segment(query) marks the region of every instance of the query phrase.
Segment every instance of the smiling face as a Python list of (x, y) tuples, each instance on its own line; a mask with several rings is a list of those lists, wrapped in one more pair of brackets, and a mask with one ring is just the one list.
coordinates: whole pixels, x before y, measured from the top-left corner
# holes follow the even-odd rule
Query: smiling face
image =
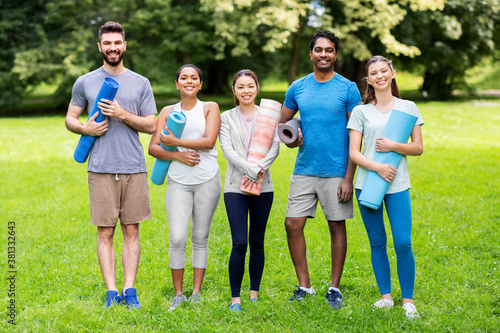
[(324, 37), (319, 37), (316, 41), (313, 48), (310, 52), (310, 57), (313, 63), (316, 70), (323, 72), (327, 72), (332, 71), (337, 57), (337, 52), (335, 48), (335, 43)]
[(390, 68), (389, 64), (383, 61), (378, 61), (368, 66), (368, 72), (367, 83), (371, 86), (378, 91), (385, 91), (391, 89), (392, 80), (395, 78), (395, 74), (391, 68)]
[(244, 75), (238, 78), (235, 83), (233, 87), (233, 92), (235, 96), (238, 100), (240, 105), (254, 105), (255, 99), (259, 90), (258, 85), (252, 77)]
[(195, 96), (202, 87), (202, 82), (198, 72), (195, 68), (191, 67), (184, 67), (181, 71), (177, 80), (175, 83), (177, 88), (181, 93), (181, 95), (190, 96)]
[(126, 42), (122, 34), (112, 32), (114, 33), (106, 33), (102, 34), (100, 41), (98, 45), (99, 50), (102, 54), (104, 61), (111, 66), (115, 67), (121, 64), (126, 48)]

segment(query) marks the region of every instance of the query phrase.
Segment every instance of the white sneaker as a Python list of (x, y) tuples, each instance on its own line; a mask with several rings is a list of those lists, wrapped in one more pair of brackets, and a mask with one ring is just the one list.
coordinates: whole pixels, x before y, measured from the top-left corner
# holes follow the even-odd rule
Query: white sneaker
[(409, 302), (406, 303), (402, 305), (402, 306), (405, 311), (406, 311), (406, 315), (408, 319), (412, 319), (419, 318), (419, 314), (414, 304)]
[(390, 299), (384, 299), (382, 298), (373, 304), (374, 307), (379, 308), (385, 308), (392, 309), (394, 305), (394, 301)]

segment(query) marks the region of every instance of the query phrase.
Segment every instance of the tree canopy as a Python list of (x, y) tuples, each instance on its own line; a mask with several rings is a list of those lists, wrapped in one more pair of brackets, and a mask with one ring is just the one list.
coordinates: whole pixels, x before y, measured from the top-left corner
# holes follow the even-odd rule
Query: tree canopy
[(498, 0), (295, 0), (84, 0), (76, 2), (71, 0), (50, 0), (26, 1), (2, 0), (0, 22), (0, 106), (17, 105), (29, 89), (43, 82), (60, 86), (53, 98), (61, 104), (67, 103), (73, 82), (79, 76), (99, 66), (102, 60), (97, 51), (97, 29), (108, 20), (118, 21), (125, 27), (128, 46), (125, 65), (149, 78), (153, 82), (170, 82), (177, 68), (184, 63), (195, 63), (205, 72), (205, 87), (212, 92), (221, 92), (229, 89), (228, 82), (233, 73), (242, 68), (252, 68), (262, 78), (270, 74), (288, 78), (289, 82), (312, 69), (308, 57), (310, 36), (318, 29), (330, 29), (341, 38), (340, 56), (335, 69), (343, 75), (359, 82), (364, 75), (364, 63), (374, 54), (381, 54), (392, 58), (407, 69), (421, 71), (426, 75), (423, 88), (438, 98), (445, 98), (461, 83), (464, 71), (498, 49), (500, 4)]

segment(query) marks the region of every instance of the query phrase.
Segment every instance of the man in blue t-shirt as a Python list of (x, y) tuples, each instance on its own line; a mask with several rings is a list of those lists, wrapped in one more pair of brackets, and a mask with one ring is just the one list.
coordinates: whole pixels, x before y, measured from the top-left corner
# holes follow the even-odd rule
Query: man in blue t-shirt
[(295, 268), (299, 284), (289, 301), (299, 301), (310, 295), (315, 295), (315, 291), (311, 286), (307, 263), (304, 229), (307, 218), (314, 218), (318, 201), (328, 222), (330, 232), (332, 264), (331, 273), (331, 285), (326, 295), (326, 302), (333, 308), (342, 308), (343, 300), (339, 285), (345, 259), (347, 247), (345, 220), (353, 217), (352, 195), (353, 191), (353, 178), (356, 166), (349, 160), (349, 137), (346, 126), (353, 108), (362, 102), (357, 85), (333, 71), (340, 40), (331, 32), (326, 30), (315, 33), (310, 44), (310, 57), (314, 67), (314, 72), (292, 83), (286, 93), (284, 105), (279, 123), (283, 124), (290, 120), (299, 110), (301, 119), (301, 128), (298, 141), (287, 146), (292, 148), (299, 146), (299, 150), (291, 180), (285, 224), (289, 249)]

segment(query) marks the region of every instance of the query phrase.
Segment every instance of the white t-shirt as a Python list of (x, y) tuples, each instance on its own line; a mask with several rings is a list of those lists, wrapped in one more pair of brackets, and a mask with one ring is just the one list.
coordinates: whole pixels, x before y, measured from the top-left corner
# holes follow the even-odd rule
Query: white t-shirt
[[(382, 136), (392, 111), (384, 112), (380, 111), (371, 103), (369, 104), (359, 105), (354, 108), (347, 126), (348, 129), (359, 131), (363, 134), (364, 140), (364, 144), (363, 155), (373, 161), (376, 152), (375, 147), (376, 139)], [(388, 186), (387, 194), (400, 192), (412, 187), (411, 186), (406, 155), (402, 155), (400, 163), (397, 169), (397, 174), (395, 178)], [(425, 124), (415, 103), (411, 101), (395, 98), (395, 103), (393, 109), (418, 117), (415, 126), (419, 126)], [(354, 188), (361, 190), (369, 171), (359, 165), (358, 168)]]

